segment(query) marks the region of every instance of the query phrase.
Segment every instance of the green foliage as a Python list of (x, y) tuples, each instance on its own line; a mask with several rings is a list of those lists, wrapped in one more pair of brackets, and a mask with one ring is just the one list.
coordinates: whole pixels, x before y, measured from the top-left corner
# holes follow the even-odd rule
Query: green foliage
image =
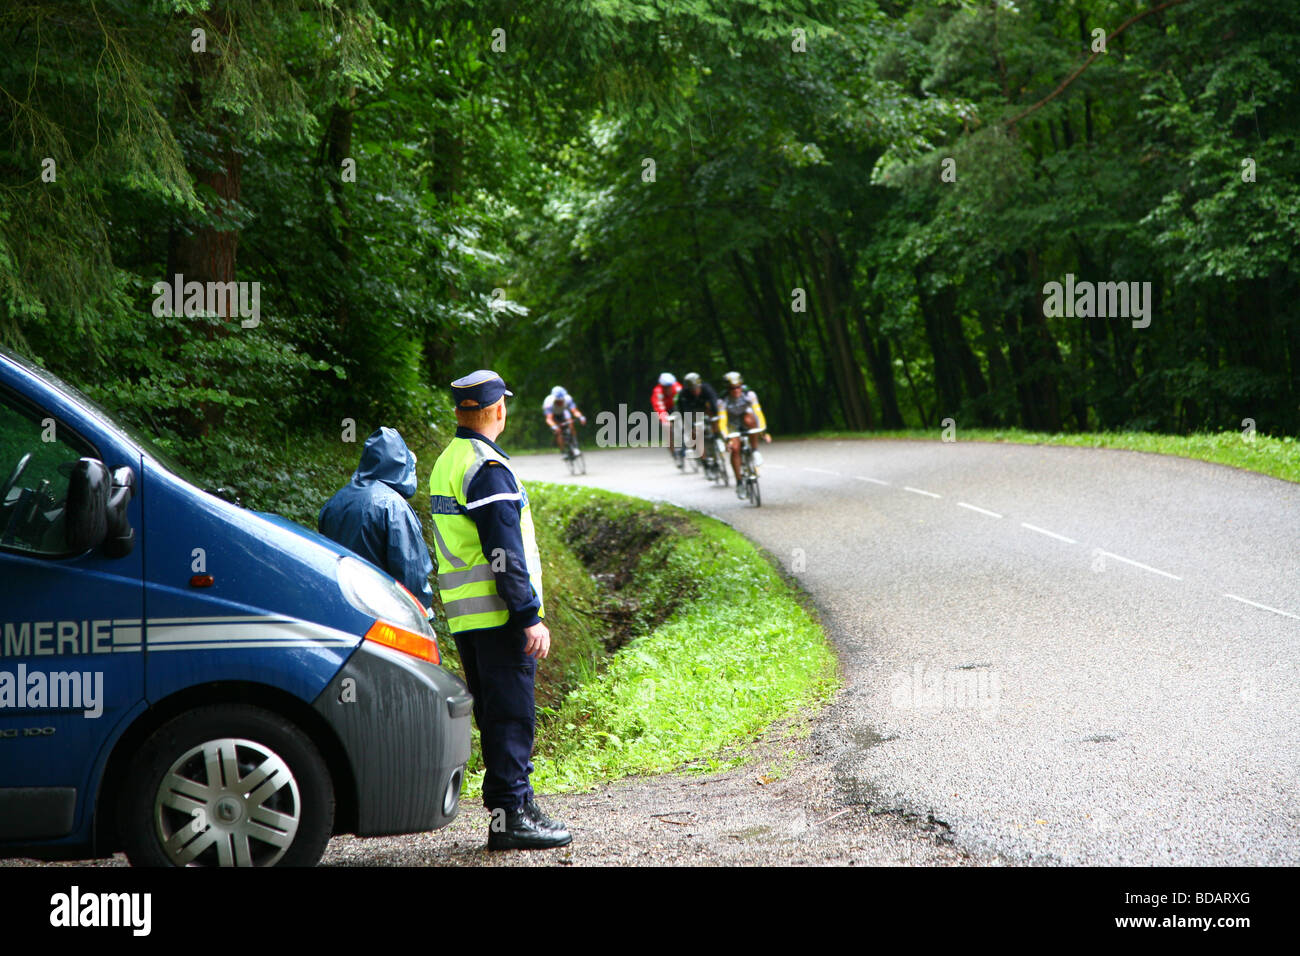
[[(0, 339), (108, 402), (191, 458), (333, 431), (340, 420), (429, 421), (436, 386), (481, 365), (504, 371), (525, 409), (560, 381), (593, 413), (622, 404), (643, 409), (658, 371), (745, 372), (776, 430), (932, 426), (943, 418), (1035, 430), (1219, 431), (1249, 416), (1281, 436), (1300, 432), (1300, 296), (1293, 224), (1300, 215), (1300, 96), (1291, 78), (1300, 43), (1300, 11), (1286, 4), (1260, 18), (1247, 0), (1189, 0), (1137, 20), (1086, 66), (1095, 28), (1112, 30), (1135, 13), (1121, 0), (1003, 3), (942, 0), (685, 0), (537, 0), (316, 0), (15, 0), (0, 10)], [(1151, 282), (1152, 325), (1043, 315), (1043, 285), (1070, 273), (1085, 280)], [(155, 316), (153, 286), (174, 276), (260, 284), (262, 322)], [(529, 414), (513, 433), (528, 445), (546, 442), (539, 415)], [(205, 31), (207, 52), (193, 51), (193, 30)]]

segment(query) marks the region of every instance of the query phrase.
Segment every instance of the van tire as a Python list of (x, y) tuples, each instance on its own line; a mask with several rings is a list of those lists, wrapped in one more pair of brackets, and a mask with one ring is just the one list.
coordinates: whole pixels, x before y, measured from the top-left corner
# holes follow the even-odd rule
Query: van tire
[[(246, 704), (204, 705), (173, 718), (151, 734), (131, 759), (118, 802), (118, 828), (131, 865), (160, 867), (192, 864), (314, 866), (322, 855), (334, 827), (335, 799), (329, 770), (318, 749), (298, 727), (272, 711)], [(168, 851), (163, 841), (169, 838), (204, 847), (192, 861)], [(224, 785), (231, 768), (241, 781), (256, 773), (259, 780), (248, 793)], [(182, 829), (196, 834), (192, 841), (181, 834)], [(217, 781), (210, 780), (211, 768), (216, 768)], [(186, 811), (195, 816), (187, 823)], [(273, 840), (258, 839), (268, 833)]]

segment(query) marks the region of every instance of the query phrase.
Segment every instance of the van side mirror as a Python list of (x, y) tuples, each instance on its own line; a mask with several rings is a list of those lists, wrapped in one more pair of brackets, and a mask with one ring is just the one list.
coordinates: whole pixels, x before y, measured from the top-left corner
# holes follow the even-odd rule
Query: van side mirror
[(107, 509), (107, 532), (104, 544), (104, 554), (110, 558), (120, 558), (132, 553), (134, 542), (134, 530), (129, 524), (127, 518), (127, 507), (134, 493), (135, 474), (129, 466), (121, 466), (112, 472)]
[(65, 544), (68, 552), (80, 554), (101, 544), (108, 533), (108, 517), (111, 477), (108, 468), (100, 460), (83, 457), (76, 462), (70, 475), (65, 511)]

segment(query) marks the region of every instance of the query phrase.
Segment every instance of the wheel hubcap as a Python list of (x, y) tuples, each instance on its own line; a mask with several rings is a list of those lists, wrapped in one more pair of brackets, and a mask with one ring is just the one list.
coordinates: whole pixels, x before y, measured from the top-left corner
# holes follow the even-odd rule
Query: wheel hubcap
[(174, 762), (160, 783), (154, 806), (156, 830), (165, 854), (174, 865), (268, 866), (280, 861), (292, 843), (300, 822), (302, 808), (297, 784), (286, 762), (266, 745), (240, 738), (212, 739), (191, 749)]

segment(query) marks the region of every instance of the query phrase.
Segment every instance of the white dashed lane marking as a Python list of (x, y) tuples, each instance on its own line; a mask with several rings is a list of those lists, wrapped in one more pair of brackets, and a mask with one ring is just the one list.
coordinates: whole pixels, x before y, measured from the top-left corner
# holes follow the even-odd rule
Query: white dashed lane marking
[(1151, 572), (1175, 580), (1183, 580), (1178, 576), (1142, 563), (1101, 549), (1097, 549), (1096, 553)]
[(958, 506), (995, 518), (1001, 519), (1003, 515), (997, 513), (986, 509), (963, 502), (957, 502)]
[(1294, 619), (1300, 620), (1300, 616), (1286, 611), (1281, 610), (1249, 600), (1233, 594), (1225, 593), (1226, 597), (1276, 614)]
[[(1173, 580), (1182, 581), (1182, 577), (1129, 558), (1097, 548), (1095, 553)], [(1225, 593), (1224, 597), (1276, 614), (1300, 621), (1300, 615), (1268, 606), (1230, 593)], [(1068, 544), (1079, 544), (1077, 540), (1042, 527), (1025, 522), (1020, 522), (1021, 527)], [(966, 502), (958, 501), (957, 506), (994, 518), (1001, 519), (1004, 515)], [(940, 494), (909, 486), (903, 486), (903, 490), (916, 494), (937, 499), (942, 498)], [(858, 475), (852, 475), (853, 479), (883, 486), (890, 486), (890, 482), (881, 479)], [(841, 473), (816, 467), (803, 467), (804, 471), (841, 477)], [(777, 465), (771, 465), (767, 467), (782, 467)]]
[[(1095, 553), (1173, 580), (1184, 580), (1179, 576), (1171, 573), (1102, 549), (1096, 549)], [(1300, 615), (1275, 608), (1226, 592), (1224, 596), (1236, 601), (1289, 618), (1300, 620)], [(1077, 540), (1042, 527), (1025, 522), (1020, 522), (1021, 527), (1039, 534), (1070, 544), (1078, 544)], [(1005, 515), (965, 502), (958, 501), (957, 506), (997, 519), (1002, 519)], [(942, 498), (940, 494), (909, 486), (903, 486), (903, 490), (916, 494), (936, 499)], [(852, 479), (888, 487), (891, 482), (866, 476), (852, 475)], [(842, 476), (840, 472), (814, 467), (802, 467), (804, 471), (835, 476)], [(768, 468), (780, 468), (784, 466), (772, 464)]]
[(1072, 544), (1078, 544), (1077, 540), (1064, 536), (1043, 528), (1025, 522), (1021, 522), (1021, 526), (1032, 531)]
[(937, 499), (942, 497), (941, 495), (909, 486), (904, 486), (904, 490), (913, 493)]

